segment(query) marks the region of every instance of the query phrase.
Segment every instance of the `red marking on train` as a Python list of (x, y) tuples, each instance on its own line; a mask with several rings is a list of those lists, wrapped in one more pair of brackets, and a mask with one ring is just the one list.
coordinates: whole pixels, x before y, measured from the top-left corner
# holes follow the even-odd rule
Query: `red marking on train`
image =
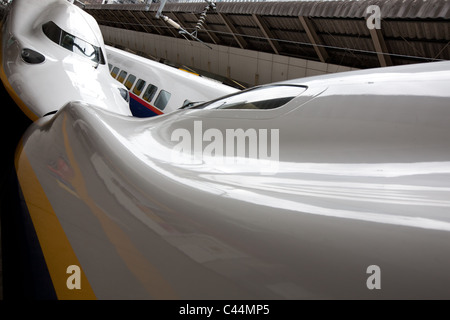
[(144, 106), (158, 115), (164, 114), (163, 113), (163, 112), (150, 104), (136, 95), (131, 92), (129, 92), (131, 98), (132, 98)]

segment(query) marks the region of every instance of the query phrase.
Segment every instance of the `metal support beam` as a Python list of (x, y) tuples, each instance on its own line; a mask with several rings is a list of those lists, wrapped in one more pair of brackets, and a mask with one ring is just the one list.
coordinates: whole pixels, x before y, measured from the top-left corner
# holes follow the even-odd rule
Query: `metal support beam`
[(321, 62), (325, 62), (327, 61), (329, 57), (327, 52), (324, 47), (320, 46), (321, 42), (319, 37), (317, 34), (311, 21), (308, 17), (299, 16), (299, 19), (301, 23), (303, 28), (306, 32), (309, 39), (309, 40), (313, 46)]
[(248, 47), (248, 45), (244, 38), (240, 35), (230, 20), (225, 14), (218, 12), (219, 17), (221, 18), (223, 22), (226, 26), (230, 33), (232, 33), (232, 34), (234, 38), (237, 42), (239, 46), (243, 49), (249, 48)]
[(375, 50), (377, 53), (378, 58), (381, 67), (390, 66), (394, 65), (392, 63), (391, 57), (387, 54), (388, 52), (386, 44), (382, 33), (380, 29), (372, 28), (374, 29), (368, 29), (370, 30), (370, 34), (374, 45)]
[(140, 31), (139, 27), (136, 25), (135, 21), (129, 19), (128, 14), (128, 12), (124, 10), (120, 10), (118, 11), (117, 11), (119, 19), (124, 22), (127, 26), (127, 29), (136, 31)]
[(278, 42), (278, 41), (272, 39), (276, 39), (275, 38), (266, 24), (262, 19), (263, 18), (255, 14), (252, 14), (252, 16), (258, 26), (262, 32), (272, 48), (274, 50), (275, 54), (279, 54), (281, 50), (281, 48)]
[(140, 30), (141, 32), (146, 30), (135, 15), (134, 16), (134, 11), (128, 10), (124, 11), (125, 14), (126, 12), (127, 20), (128, 21), (133, 24), (135, 28)]
[(164, 32), (152, 22), (152, 17), (148, 17), (150, 16), (150, 13), (146, 11), (145, 13), (142, 11), (136, 11), (139, 15), (139, 16), (143, 18), (144, 22), (146, 22), (146, 25), (150, 27), (151, 29), (156, 31), (159, 35), (164, 35)]
[(114, 10), (106, 10), (111, 17), (112, 15), (113, 19), (110, 21), (114, 21), (116, 25), (115, 27), (117, 27), (117, 25), (121, 25), (123, 29), (127, 30), (129, 29), (128, 25), (124, 24), (117, 14), (116, 14)]
[(142, 24), (141, 17), (136, 14), (138, 12), (136, 11), (129, 11), (129, 12), (134, 18), (141, 27), (147, 33), (152, 33), (150, 29), (144, 24), (143, 23)]

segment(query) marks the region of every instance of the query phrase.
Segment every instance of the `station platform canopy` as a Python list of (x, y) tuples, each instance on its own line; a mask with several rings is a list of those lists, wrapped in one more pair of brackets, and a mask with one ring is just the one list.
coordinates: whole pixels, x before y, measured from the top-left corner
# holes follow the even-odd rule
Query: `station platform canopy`
[[(366, 68), (444, 60), (450, 60), (450, 0), (338, 0), (334, 1), (216, 1), (214, 10), (208, 10), (205, 20), (196, 34), (202, 42), (253, 50), (358, 68)], [(85, 10), (95, 17), (100, 25), (178, 38), (183, 37), (173, 26), (156, 16), (160, 3), (143, 3), (141, 4), (85, 4)], [(166, 2), (162, 13), (176, 22), (187, 31), (194, 32), (207, 3), (203, 1), (195, 2)], [(378, 17), (376, 11), (368, 9), (371, 5), (380, 8)], [(373, 24), (379, 16), (379, 25)]]

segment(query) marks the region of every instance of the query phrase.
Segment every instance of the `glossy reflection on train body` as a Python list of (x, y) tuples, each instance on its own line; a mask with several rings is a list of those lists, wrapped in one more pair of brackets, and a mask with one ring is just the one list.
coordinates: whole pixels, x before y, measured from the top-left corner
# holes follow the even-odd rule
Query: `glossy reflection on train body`
[[(450, 219), (449, 215), (450, 167), (450, 94), (450, 64), (446, 62), (360, 71), (301, 79), (274, 84), (258, 89), (271, 91), (274, 86), (291, 86), (300, 88), (285, 104), (269, 109), (258, 109), (258, 99), (237, 109), (201, 108), (184, 109), (150, 119), (126, 117), (78, 102), (68, 104), (51, 119), (43, 118), (28, 129), (17, 154), (16, 169), (28, 212), (32, 218), (57, 298), (143, 299), (367, 299), (450, 298)], [(197, 149), (204, 152), (193, 162), (173, 161), (172, 151), (181, 141), (172, 138), (174, 130), (183, 129), (194, 136), (197, 122), (202, 123), (202, 132), (253, 131), (279, 129), (278, 169), (269, 173), (261, 171), (258, 162), (229, 159), (232, 163), (218, 164), (213, 153), (205, 152), (214, 142), (204, 139)], [(75, 292), (66, 288), (67, 265), (80, 265), (83, 274), (81, 291)], [(243, 92), (225, 99), (234, 105), (249, 92)], [(48, 226), (59, 231), (52, 237), (46, 237)], [(180, 156), (190, 160), (191, 153), (180, 148)], [(46, 197), (32, 198), (38, 190)]]

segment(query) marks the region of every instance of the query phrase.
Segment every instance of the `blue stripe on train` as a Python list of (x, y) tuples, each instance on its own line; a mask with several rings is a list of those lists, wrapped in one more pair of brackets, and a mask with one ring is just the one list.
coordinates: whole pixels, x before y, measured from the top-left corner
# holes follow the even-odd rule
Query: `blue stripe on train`
[(130, 95), (130, 109), (133, 115), (134, 116), (143, 118), (147, 117), (151, 117), (155, 116), (159, 114), (150, 109), (138, 100), (137, 99), (139, 98), (134, 98), (133, 95)]

